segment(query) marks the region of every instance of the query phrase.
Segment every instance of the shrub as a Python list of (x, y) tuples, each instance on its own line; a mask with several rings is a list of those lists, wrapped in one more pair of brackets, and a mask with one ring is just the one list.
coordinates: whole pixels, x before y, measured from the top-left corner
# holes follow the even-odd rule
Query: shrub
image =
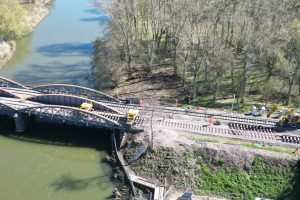
[(216, 125), (221, 125), (221, 121), (220, 120), (216, 120), (216, 122), (215, 120), (213, 124)]

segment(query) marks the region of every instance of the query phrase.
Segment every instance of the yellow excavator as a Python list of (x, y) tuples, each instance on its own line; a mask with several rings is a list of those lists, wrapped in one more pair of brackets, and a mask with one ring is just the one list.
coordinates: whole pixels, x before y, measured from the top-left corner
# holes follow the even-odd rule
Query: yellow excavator
[(287, 108), (283, 108), (283, 107), (277, 104), (273, 104), (270, 109), (267, 115), (267, 119), (266, 121), (270, 118), (271, 114), (272, 114), (280, 108), (285, 111), (284, 112), (280, 117), (278, 123), (280, 126), (289, 127), (300, 127), (300, 113), (298, 112), (294, 112), (294, 110), (292, 109)]
[(127, 119), (126, 124), (131, 125), (133, 124), (137, 116), (138, 116), (139, 110), (130, 109), (127, 114)]
[(133, 126), (136, 120), (139, 113), (139, 110), (131, 109), (127, 112), (126, 123), (126, 129), (131, 132), (138, 132), (143, 131), (142, 129), (138, 129), (134, 127)]
[(93, 107), (92, 103), (85, 102), (81, 104), (80, 109), (83, 110), (88, 111), (92, 111)]

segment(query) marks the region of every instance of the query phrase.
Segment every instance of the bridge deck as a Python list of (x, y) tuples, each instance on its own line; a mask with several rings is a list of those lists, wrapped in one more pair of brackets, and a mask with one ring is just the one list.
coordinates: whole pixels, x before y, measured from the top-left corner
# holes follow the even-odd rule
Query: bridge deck
[(40, 92), (26, 89), (18, 88), (5, 88), (1, 87), (4, 89), (7, 91), (8, 91), (15, 94), (16, 95), (20, 97), (25, 99), (26, 98), (34, 96), (41, 94)]
[[(0, 97), (0, 104), (6, 105), (14, 109), (15, 110), (17, 110), (31, 107), (43, 105), (43, 104), (38, 103), (30, 101), (22, 100), (23, 99), (10, 98), (4, 97)], [(0, 112), (1, 114), (1, 110)]]

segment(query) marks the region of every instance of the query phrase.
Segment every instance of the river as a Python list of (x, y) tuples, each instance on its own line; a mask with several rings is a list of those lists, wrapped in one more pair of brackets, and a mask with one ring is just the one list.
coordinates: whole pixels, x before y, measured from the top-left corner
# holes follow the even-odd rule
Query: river
[[(111, 172), (110, 168), (101, 161), (109, 148), (109, 136), (102, 131), (90, 129), (84, 129), (60, 126), (40, 125), (31, 125), (24, 134), (16, 134), (10, 120), (0, 119), (0, 199), (19, 200), (39, 200), (43, 199), (60, 200), (104, 199), (110, 197), (113, 186), (109, 179)], [(92, 52), (91, 42), (102, 32), (107, 19), (100, 17), (97, 9), (90, 6), (90, 0), (55, 0), (49, 16), (45, 18), (30, 36), (17, 41), (17, 49), (12, 59), (5, 67), (0, 70), (0, 75), (25, 84), (33, 85), (51, 83), (61, 83), (74, 84), (91, 87), (96, 87), (87, 78), (91, 70), (90, 64)]]

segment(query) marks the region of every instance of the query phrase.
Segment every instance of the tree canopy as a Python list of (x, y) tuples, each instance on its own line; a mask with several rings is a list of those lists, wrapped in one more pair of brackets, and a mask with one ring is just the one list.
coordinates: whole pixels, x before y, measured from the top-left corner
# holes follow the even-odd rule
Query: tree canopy
[(300, 93), (299, 33), (300, 5), (300, 0), (116, 0), (106, 1), (98, 1), (99, 8), (105, 11), (111, 19), (108, 33), (103, 37), (98, 38), (101, 42), (95, 42), (96, 54), (94, 58), (94, 71), (109, 71), (113, 68), (118, 68), (118, 71), (125, 71), (130, 80), (134, 71), (131, 67), (139, 65), (144, 67), (144, 71), (151, 74), (154, 66), (166, 66), (160, 64), (168, 62), (173, 68), (173, 75), (182, 78), (182, 86), (188, 86), (188, 92), (190, 96), (196, 96), (200, 94), (212, 95), (216, 97), (221, 95), (236, 94), (242, 102), (250, 94), (257, 94), (265, 98), (275, 97), (284, 103), (288, 104), (292, 98), (297, 98)]
[(27, 24), (25, 19), (26, 15), (26, 13), (22, 6), (20, 4), (18, 0), (0, 0), (0, 35), (3, 39), (8, 40), (17, 38), (21, 36), (29, 30), (29, 28)]

